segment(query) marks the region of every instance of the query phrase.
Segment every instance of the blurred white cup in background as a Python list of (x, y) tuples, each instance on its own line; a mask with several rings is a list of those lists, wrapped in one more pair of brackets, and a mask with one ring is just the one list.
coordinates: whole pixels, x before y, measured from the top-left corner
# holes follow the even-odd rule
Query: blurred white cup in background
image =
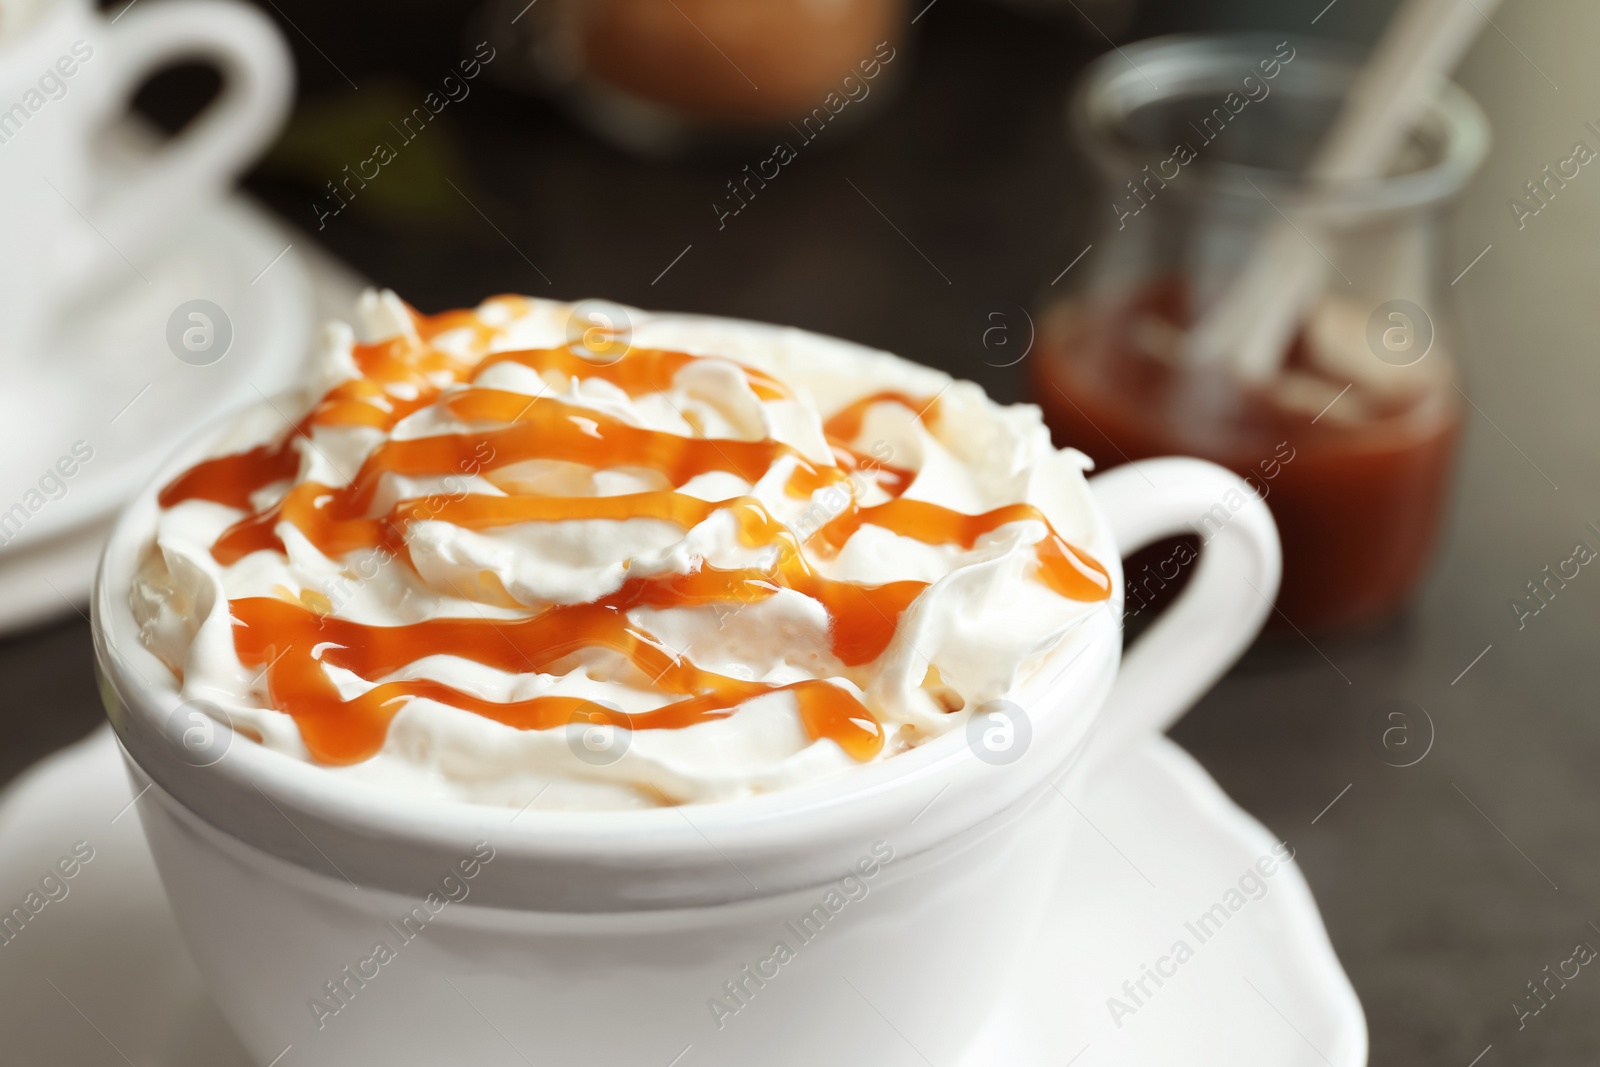
[[(54, 326), (72, 305), (112, 285), (140, 284), (143, 265), (168, 242), (182, 236), (185, 221), (225, 192), (229, 184), (267, 145), (286, 115), (292, 88), (291, 55), (274, 25), (258, 10), (233, 0), (158, 0), (103, 18), (87, 0), (0, 0), (0, 11), (11, 17), (0, 26), (0, 234), (0, 371), (15, 379), (44, 358)], [(137, 163), (109, 162), (106, 131), (124, 113), (140, 84), (162, 67), (195, 60), (218, 67), (223, 83), (219, 96), (177, 136)]]

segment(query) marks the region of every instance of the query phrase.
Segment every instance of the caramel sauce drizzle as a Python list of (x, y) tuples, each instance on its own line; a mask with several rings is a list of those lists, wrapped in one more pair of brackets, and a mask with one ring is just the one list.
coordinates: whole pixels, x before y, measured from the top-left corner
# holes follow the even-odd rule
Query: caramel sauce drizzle
[[(264, 671), (269, 703), (293, 717), (313, 758), (328, 765), (361, 762), (381, 750), (392, 717), (412, 699), (426, 698), (527, 731), (591, 722), (635, 729), (676, 729), (729, 715), (747, 700), (777, 692), (791, 692), (810, 737), (833, 740), (858, 761), (871, 760), (885, 744), (881, 724), (848, 690), (822, 679), (775, 686), (706, 671), (629, 620), (629, 609), (751, 604), (789, 588), (821, 602), (830, 617), (830, 650), (847, 667), (871, 663), (889, 647), (902, 615), (928, 585), (910, 580), (867, 586), (826, 578), (805, 553), (835, 554), (867, 523), (922, 542), (971, 547), (1004, 524), (1031, 519), (1047, 530), (1036, 546), (1036, 579), (1069, 600), (1098, 601), (1110, 596), (1110, 578), (1098, 563), (1060, 538), (1037, 507), (1019, 503), (974, 516), (900, 496), (914, 476), (852, 449), (870, 406), (891, 401), (931, 419), (937, 402), (895, 393), (873, 394), (831, 415), (824, 428), (836, 465), (818, 464), (784, 442), (683, 436), (634, 426), (590, 408), (476, 385), (477, 377), (494, 365), (518, 362), (560, 389), (574, 380), (602, 379), (632, 396), (667, 391), (683, 369), (708, 358), (658, 349), (633, 349), (613, 363), (592, 362), (568, 348), (487, 352), (498, 332), (471, 309), (425, 317), (412, 311), (415, 334), (354, 346), (353, 359), (362, 376), (338, 384), (274, 443), (205, 460), (174, 479), (159, 495), (162, 508), (202, 499), (247, 512), (215, 544), (212, 555), (225, 567), (259, 551), (285, 552), (278, 530), (287, 522), (330, 559), (382, 547), (409, 564), (408, 533), (411, 524), (434, 520), (477, 531), (530, 522), (651, 518), (689, 529), (720, 511), (733, 516), (743, 545), (776, 549), (771, 566), (627, 578), (616, 592), (592, 602), (546, 607), (523, 619), (441, 618), (390, 628), (352, 623), (296, 600), (256, 597), (230, 601), (236, 651), (245, 667)], [(430, 679), (382, 681), (430, 654), (455, 656), (506, 672), (560, 674), (583, 661), (593, 671), (596, 650), (616, 662), (616, 678), (672, 697), (654, 710), (631, 714), (574, 696), (544, 696), (509, 702), (490, 701)], [(483, 474), (530, 460), (561, 460), (591, 467), (652, 470), (671, 488), (611, 496), (464, 493), (398, 503), (381, 514), (373, 507), (385, 475)], [(390, 429), (404, 417), (442, 399), (457, 419), (482, 429), (380, 443), (345, 486), (298, 482), (266, 509), (253, 508), (254, 495), (298, 475), (301, 457), (293, 442), (319, 425)], [(698, 475), (723, 470), (753, 484), (785, 465), (785, 493), (802, 500), (831, 485), (845, 489), (847, 503), (803, 542), (753, 495), (709, 501), (677, 491)], [(747, 386), (762, 401), (793, 399), (783, 382), (741, 364)], [(346, 669), (375, 687), (347, 701), (327, 672), (329, 667)], [(851, 482), (866, 476), (891, 498), (863, 508)], [(466, 340), (467, 357), (441, 350), (432, 341), (452, 330)], [(522, 308), (521, 297), (494, 298)]]

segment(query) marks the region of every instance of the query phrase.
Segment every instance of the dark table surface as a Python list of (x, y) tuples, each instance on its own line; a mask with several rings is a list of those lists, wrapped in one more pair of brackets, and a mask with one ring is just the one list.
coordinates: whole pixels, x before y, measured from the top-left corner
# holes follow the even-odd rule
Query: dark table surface
[[(1599, 371), (1587, 355), (1584, 313), (1592, 307), (1600, 179), (1569, 192), (1523, 233), (1514, 227), (1503, 200), (1587, 131), (1580, 47), (1600, 33), (1600, 16), (1573, 7), (1558, 18), (1506, 11), (1463, 75), (1495, 119), (1501, 144), (1461, 209), (1446, 258), (1463, 266), (1488, 243), (1493, 250), (1458, 285), (1476, 413), (1470, 425), (1447, 538), (1436, 571), (1412, 612), (1380, 633), (1346, 641), (1266, 640), (1174, 732), (1236, 800), (1294, 846), (1369, 1018), (1374, 1062), (1467, 1064), (1493, 1044), (1481, 1062), (1592, 1063), (1600, 1056), (1600, 979), (1578, 979), (1520, 1030), (1511, 1005), (1544, 967), (1568, 958), (1580, 940), (1600, 946), (1599, 726), (1593, 713), (1600, 662), (1591, 628), (1600, 617), (1600, 578), (1583, 573), (1522, 628), (1508, 602), (1581, 541), (1600, 549), (1600, 495), (1591, 479), (1600, 452)], [(330, 30), (316, 38), (336, 60), (297, 39), (306, 88), (288, 137), (249, 181), (253, 192), (327, 248), (427, 311), (474, 302), (492, 291), (587, 297), (789, 323), (870, 343), (978, 380), (1005, 402), (1022, 398), (1020, 369), (992, 369), (971, 344), (973, 315), (995, 302), (1035, 306), (1085, 243), (1094, 199), (1060, 129), (1060, 101), (1073, 73), (1105, 43), (1082, 25), (1034, 20), (1001, 8), (949, 0), (922, 20), (899, 97), (871, 127), (828, 144), (821, 138), (721, 231), (711, 204), (754, 153), (675, 163), (641, 161), (602, 146), (547, 105), (481, 81), (366, 195), (317, 233), (312, 205), (323, 182), (360, 157), (370, 126), (409, 109), (462, 51), (451, 34), (396, 76)], [(74, 616), (0, 644), (2, 781), (101, 722), (86, 622)], [(1408, 702), (1414, 767), (1379, 742), (1379, 716), (1395, 701)]]

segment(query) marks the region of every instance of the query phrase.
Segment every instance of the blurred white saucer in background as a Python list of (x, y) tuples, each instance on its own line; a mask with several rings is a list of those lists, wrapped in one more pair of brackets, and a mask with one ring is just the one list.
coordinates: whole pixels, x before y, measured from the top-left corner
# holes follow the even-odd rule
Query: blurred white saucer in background
[[(184, 437), (221, 410), (250, 403), (288, 388), (301, 375), (317, 323), (329, 315), (347, 316), (360, 284), (355, 276), (242, 196), (234, 195), (198, 213), (181, 242), (152, 264), (130, 265), (126, 284), (71, 312), (52, 351), (38, 361), (29, 377), (0, 391), (0, 634), (13, 632), (86, 603), (101, 540), (118, 510), (150, 477)], [(197, 321), (178, 309), (201, 300), (222, 311)], [(203, 347), (232, 334), (220, 359)], [(180, 359), (168, 337), (173, 322), (186, 358)]]
[[(1317, 908), (1297, 867), (1280, 866), (1202, 941), (1185, 927), (1219, 905), (1277, 841), (1227, 797), (1192, 758), (1163, 737), (1114, 762), (1071, 799), (1044, 798), (1060, 807), (1062, 832), (1079, 836), (1078, 865), (1065, 873), (1055, 908), (980, 1041), (954, 1067), (1094, 1067), (1161, 1064), (1165, 1067), (1363, 1067), (1368, 1037), (1361, 1007), (1329, 944)], [(0, 951), (0, 1023), (9, 1063), (111, 1063), (122, 1057), (143, 1067), (248, 1067), (249, 1062), (210, 1001), (177, 931), (143, 836), (115, 736), (106, 728), (40, 763), (0, 796), (0, 912), (20, 904), (54, 865), (81, 843), (94, 854)], [(1109, 997), (1127, 998), (1122, 982), (1144, 982), (1131, 1013), (1110, 1013)], [(1189, 942), (1194, 955), (1180, 964), (1160, 960), (1177, 938)], [(1171, 972), (1159, 987), (1144, 976), (1149, 965)], [(948, 1050), (926, 1049), (933, 1063), (953, 1064)], [(904, 1065), (929, 1062), (908, 1045)], [(290, 1048), (280, 1067), (298, 1062)]]

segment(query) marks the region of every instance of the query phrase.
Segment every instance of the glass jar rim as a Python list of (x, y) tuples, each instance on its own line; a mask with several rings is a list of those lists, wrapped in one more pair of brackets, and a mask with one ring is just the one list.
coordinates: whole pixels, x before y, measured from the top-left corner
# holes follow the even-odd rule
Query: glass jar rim
[[(1138, 174), (1158, 150), (1132, 148), (1116, 134), (1139, 109), (1161, 102), (1216, 91), (1219, 97), (1238, 90), (1245, 77), (1264, 78), (1255, 65), (1259, 60), (1279, 58), (1274, 50), (1287, 42), (1268, 34), (1183, 34), (1153, 38), (1107, 52), (1090, 64), (1078, 79), (1067, 102), (1067, 123), (1077, 142), (1102, 173), (1119, 179)], [(1437, 146), (1426, 165), (1399, 173), (1355, 181), (1311, 182), (1300, 171), (1223, 161), (1206, 161), (1185, 183), (1191, 195), (1260, 201), (1264, 195), (1308, 214), (1367, 215), (1439, 204), (1454, 196), (1484, 161), (1490, 142), (1489, 122), (1478, 104), (1453, 81), (1441, 78), (1436, 91), (1409, 131), (1427, 135)], [(1280, 65), (1299, 95), (1337, 99), (1345, 96), (1364, 60), (1362, 51), (1333, 41), (1296, 42), (1293, 60)]]

